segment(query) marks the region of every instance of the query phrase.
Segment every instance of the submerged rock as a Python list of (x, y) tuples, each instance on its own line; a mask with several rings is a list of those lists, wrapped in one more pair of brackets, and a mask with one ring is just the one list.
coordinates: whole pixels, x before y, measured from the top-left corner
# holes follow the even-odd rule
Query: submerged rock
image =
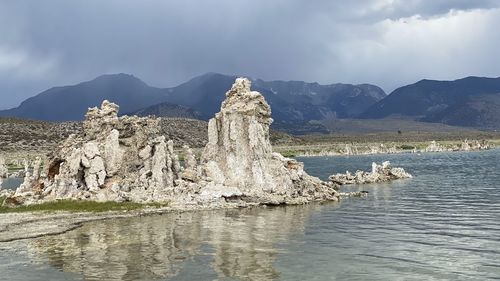
[(361, 171), (357, 170), (355, 174), (351, 174), (348, 170), (345, 174), (339, 174), (331, 175), (329, 178), (332, 182), (339, 185), (358, 184), (372, 183), (381, 182), (385, 182), (400, 179), (411, 178), (413, 177), (402, 168), (392, 168), (389, 161), (385, 161), (380, 165), (372, 163), (372, 172)]
[(8, 200), (14, 204), (27, 204), (59, 199), (74, 199), (104, 201), (165, 202), (183, 206), (214, 205), (218, 206), (256, 204), (296, 204), (319, 200), (339, 200), (334, 184), (324, 182), (303, 172), (303, 164), (273, 152), (269, 139), (269, 126), (272, 122), (271, 109), (261, 94), (250, 90), (250, 80), (239, 77), (227, 93), (220, 112), (209, 122), (208, 135), (209, 140), (198, 162), (190, 147), (185, 147), (185, 164), (182, 168), (172, 142), (160, 134), (159, 120), (155, 118), (128, 116), (118, 117), (118, 105), (104, 100), (100, 108), (89, 108), (80, 133), (69, 136), (48, 158), (43, 170), (39, 159), (35, 161), (33, 172), (27, 171), (24, 182)]
[(367, 197), (369, 193), (367, 192), (369, 191), (358, 191), (356, 192), (340, 192), (340, 197), (342, 198), (359, 197)]

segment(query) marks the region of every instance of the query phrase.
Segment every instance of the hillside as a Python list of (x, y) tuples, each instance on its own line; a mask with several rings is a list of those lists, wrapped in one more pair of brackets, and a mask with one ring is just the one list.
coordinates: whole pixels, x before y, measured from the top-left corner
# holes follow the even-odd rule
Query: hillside
[[(82, 122), (52, 122), (11, 118), (0, 118), (0, 152), (20, 152), (18, 151), (44, 153), (53, 149), (58, 143), (66, 138), (71, 134), (78, 133), (82, 128)], [(183, 118), (160, 118), (161, 134), (165, 136), (167, 140), (173, 140), (175, 147), (179, 148), (186, 144), (192, 147), (199, 148), (204, 147), (208, 141), (208, 122), (201, 120)], [(289, 144), (296, 143), (297, 139), (285, 133), (271, 130), (270, 135), (271, 141), (275, 144)]]
[(12, 118), (0, 118), (0, 151), (47, 151), (51, 149), (60, 141), (66, 138), (71, 134), (78, 132), (81, 128), (81, 122), (66, 122), (60, 123), (41, 121)]
[(500, 124), (498, 121), (500, 114), (499, 106), (500, 92), (500, 78), (467, 77), (462, 79), (451, 81), (445, 81), (423, 80), (411, 85), (405, 86), (397, 89), (384, 99), (369, 107), (365, 112), (360, 115), (361, 118), (370, 119), (384, 118), (390, 116), (403, 116), (412, 117), (418, 120), (429, 122), (443, 123), (458, 126), (466, 126), (480, 128), (499, 128)]
[(113, 74), (100, 76), (93, 80), (70, 86), (58, 87), (54, 87), (24, 101), (16, 108), (0, 111), (0, 116), (51, 121), (73, 121), (82, 119), (88, 108), (100, 105), (103, 100), (107, 99), (119, 104), (122, 112), (132, 112), (165, 101), (165, 93), (160, 89), (149, 86), (139, 79), (131, 75), (123, 74)]
[(489, 129), (491, 130), (500, 128), (500, 93), (497, 94), (470, 96), (463, 101), (452, 106), (444, 110), (433, 116), (428, 117), (422, 120), (433, 122), (440, 122), (452, 125), (472, 127), (483, 129)]

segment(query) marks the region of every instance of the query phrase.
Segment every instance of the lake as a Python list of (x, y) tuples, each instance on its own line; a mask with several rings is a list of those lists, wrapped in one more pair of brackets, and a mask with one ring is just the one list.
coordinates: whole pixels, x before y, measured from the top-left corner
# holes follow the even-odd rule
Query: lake
[(0, 243), (0, 279), (13, 280), (257, 280), (473, 280), (500, 279), (500, 149), (491, 151), (335, 157), (314, 157), (300, 158), (309, 173), (324, 179), (333, 173), (359, 169), (370, 170), (372, 161), (381, 162), (389, 159), (393, 165), (405, 168), (415, 178), (386, 184), (374, 184), (341, 188), (347, 191), (367, 190), (369, 197), (345, 199), (338, 203), (311, 204), (303, 206), (269, 207), (249, 209), (190, 212), (93, 222), (61, 235), (4, 243)]

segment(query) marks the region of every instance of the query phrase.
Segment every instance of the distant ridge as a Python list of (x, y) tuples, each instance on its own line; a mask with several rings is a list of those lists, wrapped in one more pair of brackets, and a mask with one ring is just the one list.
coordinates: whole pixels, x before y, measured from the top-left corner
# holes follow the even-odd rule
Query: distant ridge
[(414, 84), (408, 85), (397, 89), (385, 98), (368, 108), (365, 112), (360, 115), (361, 118), (370, 119), (384, 118), (391, 116), (404, 116), (411, 117), (421, 121), (441, 123), (458, 126), (464, 126), (489, 129), (500, 128), (500, 78), (470, 77), (451, 81), (422, 80)]
[[(397, 89), (387, 96), (379, 87), (368, 84), (353, 85), (340, 83), (327, 85), (297, 81), (266, 81), (259, 79), (252, 79), (252, 88), (262, 93), (273, 109), (274, 127), (290, 132), (304, 134), (312, 132), (327, 133), (336, 128), (335, 121), (341, 119), (372, 119), (391, 118), (391, 125), (397, 119), (429, 122), (491, 130), (500, 129), (500, 78), (468, 77), (452, 81), (423, 80)], [(207, 120), (218, 112), (225, 93), (232, 85), (236, 76), (211, 73), (198, 76), (175, 87), (167, 88), (151, 87), (133, 75), (120, 73), (100, 76), (90, 81), (80, 83), (72, 86), (54, 87), (24, 101), (16, 108), (0, 111), (0, 116), (50, 121), (80, 121), (89, 107), (98, 106), (105, 98), (120, 105), (120, 114), (154, 115), (160, 117), (177, 117)]]
[[(273, 117), (277, 122), (288, 121), (302, 121), (318, 120), (334, 116), (341, 118), (354, 117), (387, 95), (377, 86), (366, 84), (359, 85), (339, 84), (321, 85), (317, 83), (309, 83), (301, 81), (265, 81), (255, 78), (252, 82), (252, 89), (262, 93), (273, 109)], [(169, 89), (170, 93), (168, 101), (175, 104), (185, 105), (201, 113), (205, 119), (211, 118), (219, 109), (225, 93), (232, 85), (236, 76), (232, 76), (215, 73), (208, 73), (192, 79), (176, 87)]]

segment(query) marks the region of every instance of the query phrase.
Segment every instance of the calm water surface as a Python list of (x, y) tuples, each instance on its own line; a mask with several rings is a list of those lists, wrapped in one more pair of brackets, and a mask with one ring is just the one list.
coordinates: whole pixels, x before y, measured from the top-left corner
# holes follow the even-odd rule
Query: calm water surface
[(64, 234), (23, 241), (0, 243), (0, 279), (13, 280), (233, 280), (245, 279), (266, 280), (270, 279), (293, 280), (475, 280), (500, 279), (500, 150), (470, 153), (443, 153), (346, 157), (323, 157), (301, 158), (308, 172), (325, 179), (330, 173), (370, 169), (372, 161), (390, 160), (394, 165), (403, 167), (413, 174), (415, 178), (388, 184), (379, 184), (349, 187), (345, 190), (368, 190), (369, 197), (348, 199), (339, 203), (317, 204), (303, 206), (198, 212), (162, 215), (88, 223), (77, 229)]
[(14, 190), (22, 184), (23, 180), (23, 178), (5, 178), (7, 179), (3, 179), (2, 188), (3, 189)]

